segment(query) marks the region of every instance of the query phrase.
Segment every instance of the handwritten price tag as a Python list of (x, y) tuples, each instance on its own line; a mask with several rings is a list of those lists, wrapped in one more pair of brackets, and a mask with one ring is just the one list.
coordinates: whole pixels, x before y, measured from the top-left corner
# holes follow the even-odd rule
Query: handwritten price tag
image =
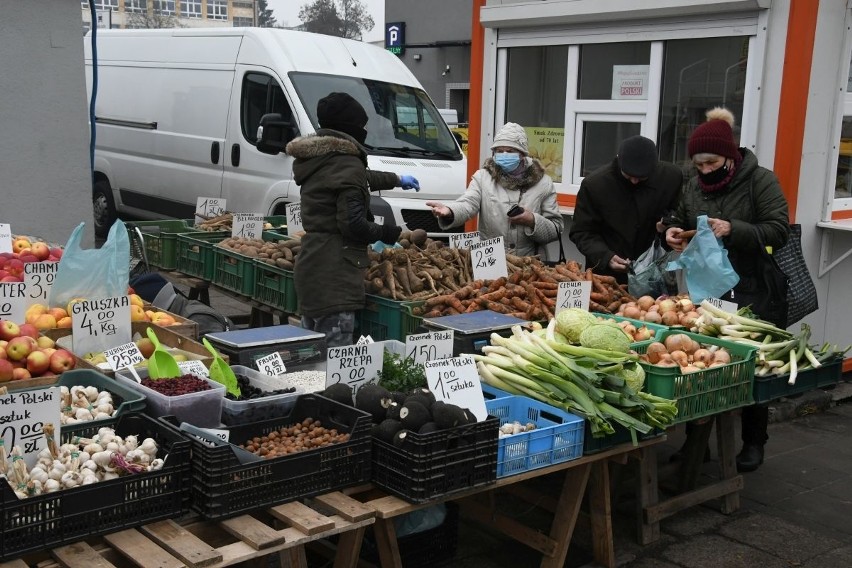
[(59, 262), (35, 262), (24, 264), (24, 283), (26, 284), (27, 298), (27, 306), (38, 303), (47, 305), (47, 299), (55, 278), (58, 268)]
[(463, 356), (433, 361), (429, 361), (424, 364), (428, 387), (433, 393), (436, 399), (468, 409), (474, 413), (479, 422), (487, 418), (487, 412), (481, 387), (480, 380), (473, 357), (469, 355)]
[(259, 372), (269, 376), (276, 377), (286, 373), (286, 367), (281, 356), (277, 351), (256, 360), (255, 363)]
[(116, 346), (125, 344), (131, 341), (130, 303), (127, 295), (118, 297), (90, 300), (83, 300), (73, 303), (71, 307), (72, 327), (72, 343), (74, 353), (80, 356), (92, 352), (101, 352)]
[(456, 234), (451, 234), (449, 243), (451, 248), (464, 249), (470, 249), (473, 245), (478, 244), (481, 240), (481, 234), (476, 230), (475, 232), (471, 232)]
[(0, 434), (8, 453), (16, 445), (21, 447), (25, 463), (30, 469), (37, 463), (39, 452), (47, 446), (42, 425), (49, 423), (54, 424), (54, 441), (59, 448), (60, 420), (60, 395), (58, 386), (46, 389), (18, 392), (0, 396), (0, 422), (3, 426)]
[(226, 199), (222, 198), (204, 197), (198, 197), (195, 212), (195, 222), (198, 223), (206, 219), (212, 218), (223, 214), (226, 210)]
[(227, 442), (229, 441), (229, 434), (230, 434), (229, 430), (220, 429), (202, 428), (199, 429), (217, 438), (222, 441)]
[(239, 237), (251, 239), (261, 239), (264, 223), (264, 219), (263, 215), (255, 213), (236, 213), (233, 215), (232, 230), (232, 237)]
[(106, 350), (104, 354), (110, 367), (114, 371), (118, 371), (127, 367), (131, 367), (143, 361), (144, 357), (135, 343), (131, 341), (120, 346)]
[(287, 230), (287, 234), (291, 236), (304, 230), (303, 229), (301, 211), (301, 203), (291, 203), (286, 205)]
[(588, 281), (569, 281), (567, 282), (559, 282), (557, 294), (557, 300), (555, 310), (556, 313), (564, 309), (571, 308), (577, 308), (585, 310), (589, 309), (592, 282)]
[(356, 393), (358, 388), (370, 382), (374, 382), (382, 368), (384, 347), (382, 343), (374, 343), (341, 347), (328, 347), (326, 374), (326, 387), (339, 382), (349, 385)]
[(726, 312), (731, 313), (736, 313), (739, 307), (737, 303), (724, 300), (717, 298), (707, 298), (707, 301), (714, 306)]
[(12, 252), (12, 239), (11, 228), (9, 224), (5, 223), (0, 223), (0, 253), (7, 252)]
[(384, 216), (379, 215), (375, 215), (374, 218), (374, 222), (379, 225), (383, 225), (384, 223)]
[(405, 349), (406, 357), (411, 358), (417, 363), (423, 363), (430, 361), (452, 357), (453, 353), (453, 345), (454, 333), (451, 329), (450, 330), (436, 331), (420, 334), (413, 334), (406, 337)]
[(189, 360), (178, 362), (178, 366), (183, 374), (191, 374), (200, 377), (209, 377), (209, 369), (199, 360)]
[(24, 323), (26, 309), (28, 305), (27, 301), (26, 286), (25, 282), (5, 282), (0, 284), (0, 319), (6, 319), (18, 323)]
[(471, 247), (471, 260), (473, 275), (474, 279), (488, 280), (492, 280), (508, 276), (508, 272), (505, 253), (505, 249), (503, 243), (503, 236), (481, 241)]

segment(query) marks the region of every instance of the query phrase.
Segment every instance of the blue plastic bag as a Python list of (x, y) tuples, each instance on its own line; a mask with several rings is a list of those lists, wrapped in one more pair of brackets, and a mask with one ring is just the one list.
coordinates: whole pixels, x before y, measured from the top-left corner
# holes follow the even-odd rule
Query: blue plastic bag
[(130, 244), (127, 230), (122, 220), (117, 220), (111, 227), (106, 242), (98, 249), (82, 249), (79, 244), (83, 234), (84, 223), (80, 223), (74, 230), (66, 243), (56, 276), (50, 292), (48, 302), (51, 307), (65, 307), (69, 301), (75, 298), (95, 299), (124, 296), (128, 291), (130, 259)]
[(666, 270), (670, 271), (683, 268), (686, 279), (687, 289), (691, 300), (696, 304), (708, 298), (718, 298), (726, 292), (732, 289), (739, 281), (739, 277), (733, 268), (729, 260), (727, 251), (722, 244), (720, 239), (716, 238), (709, 226), (707, 215), (702, 215), (697, 218), (697, 232), (682, 252), (679, 258), (668, 263)]

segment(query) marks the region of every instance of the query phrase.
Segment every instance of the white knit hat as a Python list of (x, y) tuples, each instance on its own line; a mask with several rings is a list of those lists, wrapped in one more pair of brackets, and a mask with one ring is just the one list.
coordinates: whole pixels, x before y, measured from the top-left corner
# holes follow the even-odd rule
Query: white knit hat
[(519, 124), (510, 122), (505, 124), (497, 133), (491, 146), (492, 150), (497, 147), (510, 147), (519, 150), (528, 156), (528, 141), (527, 136), (523, 128)]

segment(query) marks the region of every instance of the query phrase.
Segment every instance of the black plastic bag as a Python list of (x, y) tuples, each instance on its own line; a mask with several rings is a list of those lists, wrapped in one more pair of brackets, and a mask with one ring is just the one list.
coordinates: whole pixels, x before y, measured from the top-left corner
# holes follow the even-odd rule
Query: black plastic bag
[(632, 270), (628, 273), (628, 292), (636, 298), (647, 295), (655, 298), (669, 293), (669, 283), (664, 268), (665, 264), (670, 260), (671, 252), (666, 250), (662, 245), (659, 237), (656, 237), (650, 247), (644, 252), (631, 265)]

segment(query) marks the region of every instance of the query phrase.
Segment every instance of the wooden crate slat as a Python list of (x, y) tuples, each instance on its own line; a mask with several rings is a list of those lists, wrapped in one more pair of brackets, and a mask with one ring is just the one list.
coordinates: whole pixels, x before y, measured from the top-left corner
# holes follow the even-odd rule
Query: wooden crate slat
[(325, 505), (333, 510), (344, 519), (351, 522), (356, 522), (376, 516), (373, 508), (363, 504), (356, 500), (340, 492), (334, 492), (328, 494), (317, 496), (315, 500)]
[(142, 532), (188, 566), (192, 568), (203, 568), (222, 561), (222, 555), (212, 547), (170, 519), (157, 522), (140, 527)]
[(113, 568), (112, 564), (104, 559), (101, 555), (88, 544), (83, 541), (60, 547), (53, 550), (52, 554), (61, 565), (67, 568)]
[(136, 529), (129, 529), (120, 532), (104, 535), (104, 539), (115, 549), (135, 564), (143, 568), (184, 568), (184, 563), (167, 552)]
[(307, 506), (299, 502), (291, 502), (270, 509), (270, 513), (277, 518), (283, 521), (307, 535), (312, 535), (333, 529), (336, 526), (333, 520), (321, 514)]
[(245, 515), (222, 521), (219, 524), (232, 535), (247, 543), (256, 550), (260, 550), (274, 546), (285, 542), (285, 537), (283, 533), (248, 515)]

